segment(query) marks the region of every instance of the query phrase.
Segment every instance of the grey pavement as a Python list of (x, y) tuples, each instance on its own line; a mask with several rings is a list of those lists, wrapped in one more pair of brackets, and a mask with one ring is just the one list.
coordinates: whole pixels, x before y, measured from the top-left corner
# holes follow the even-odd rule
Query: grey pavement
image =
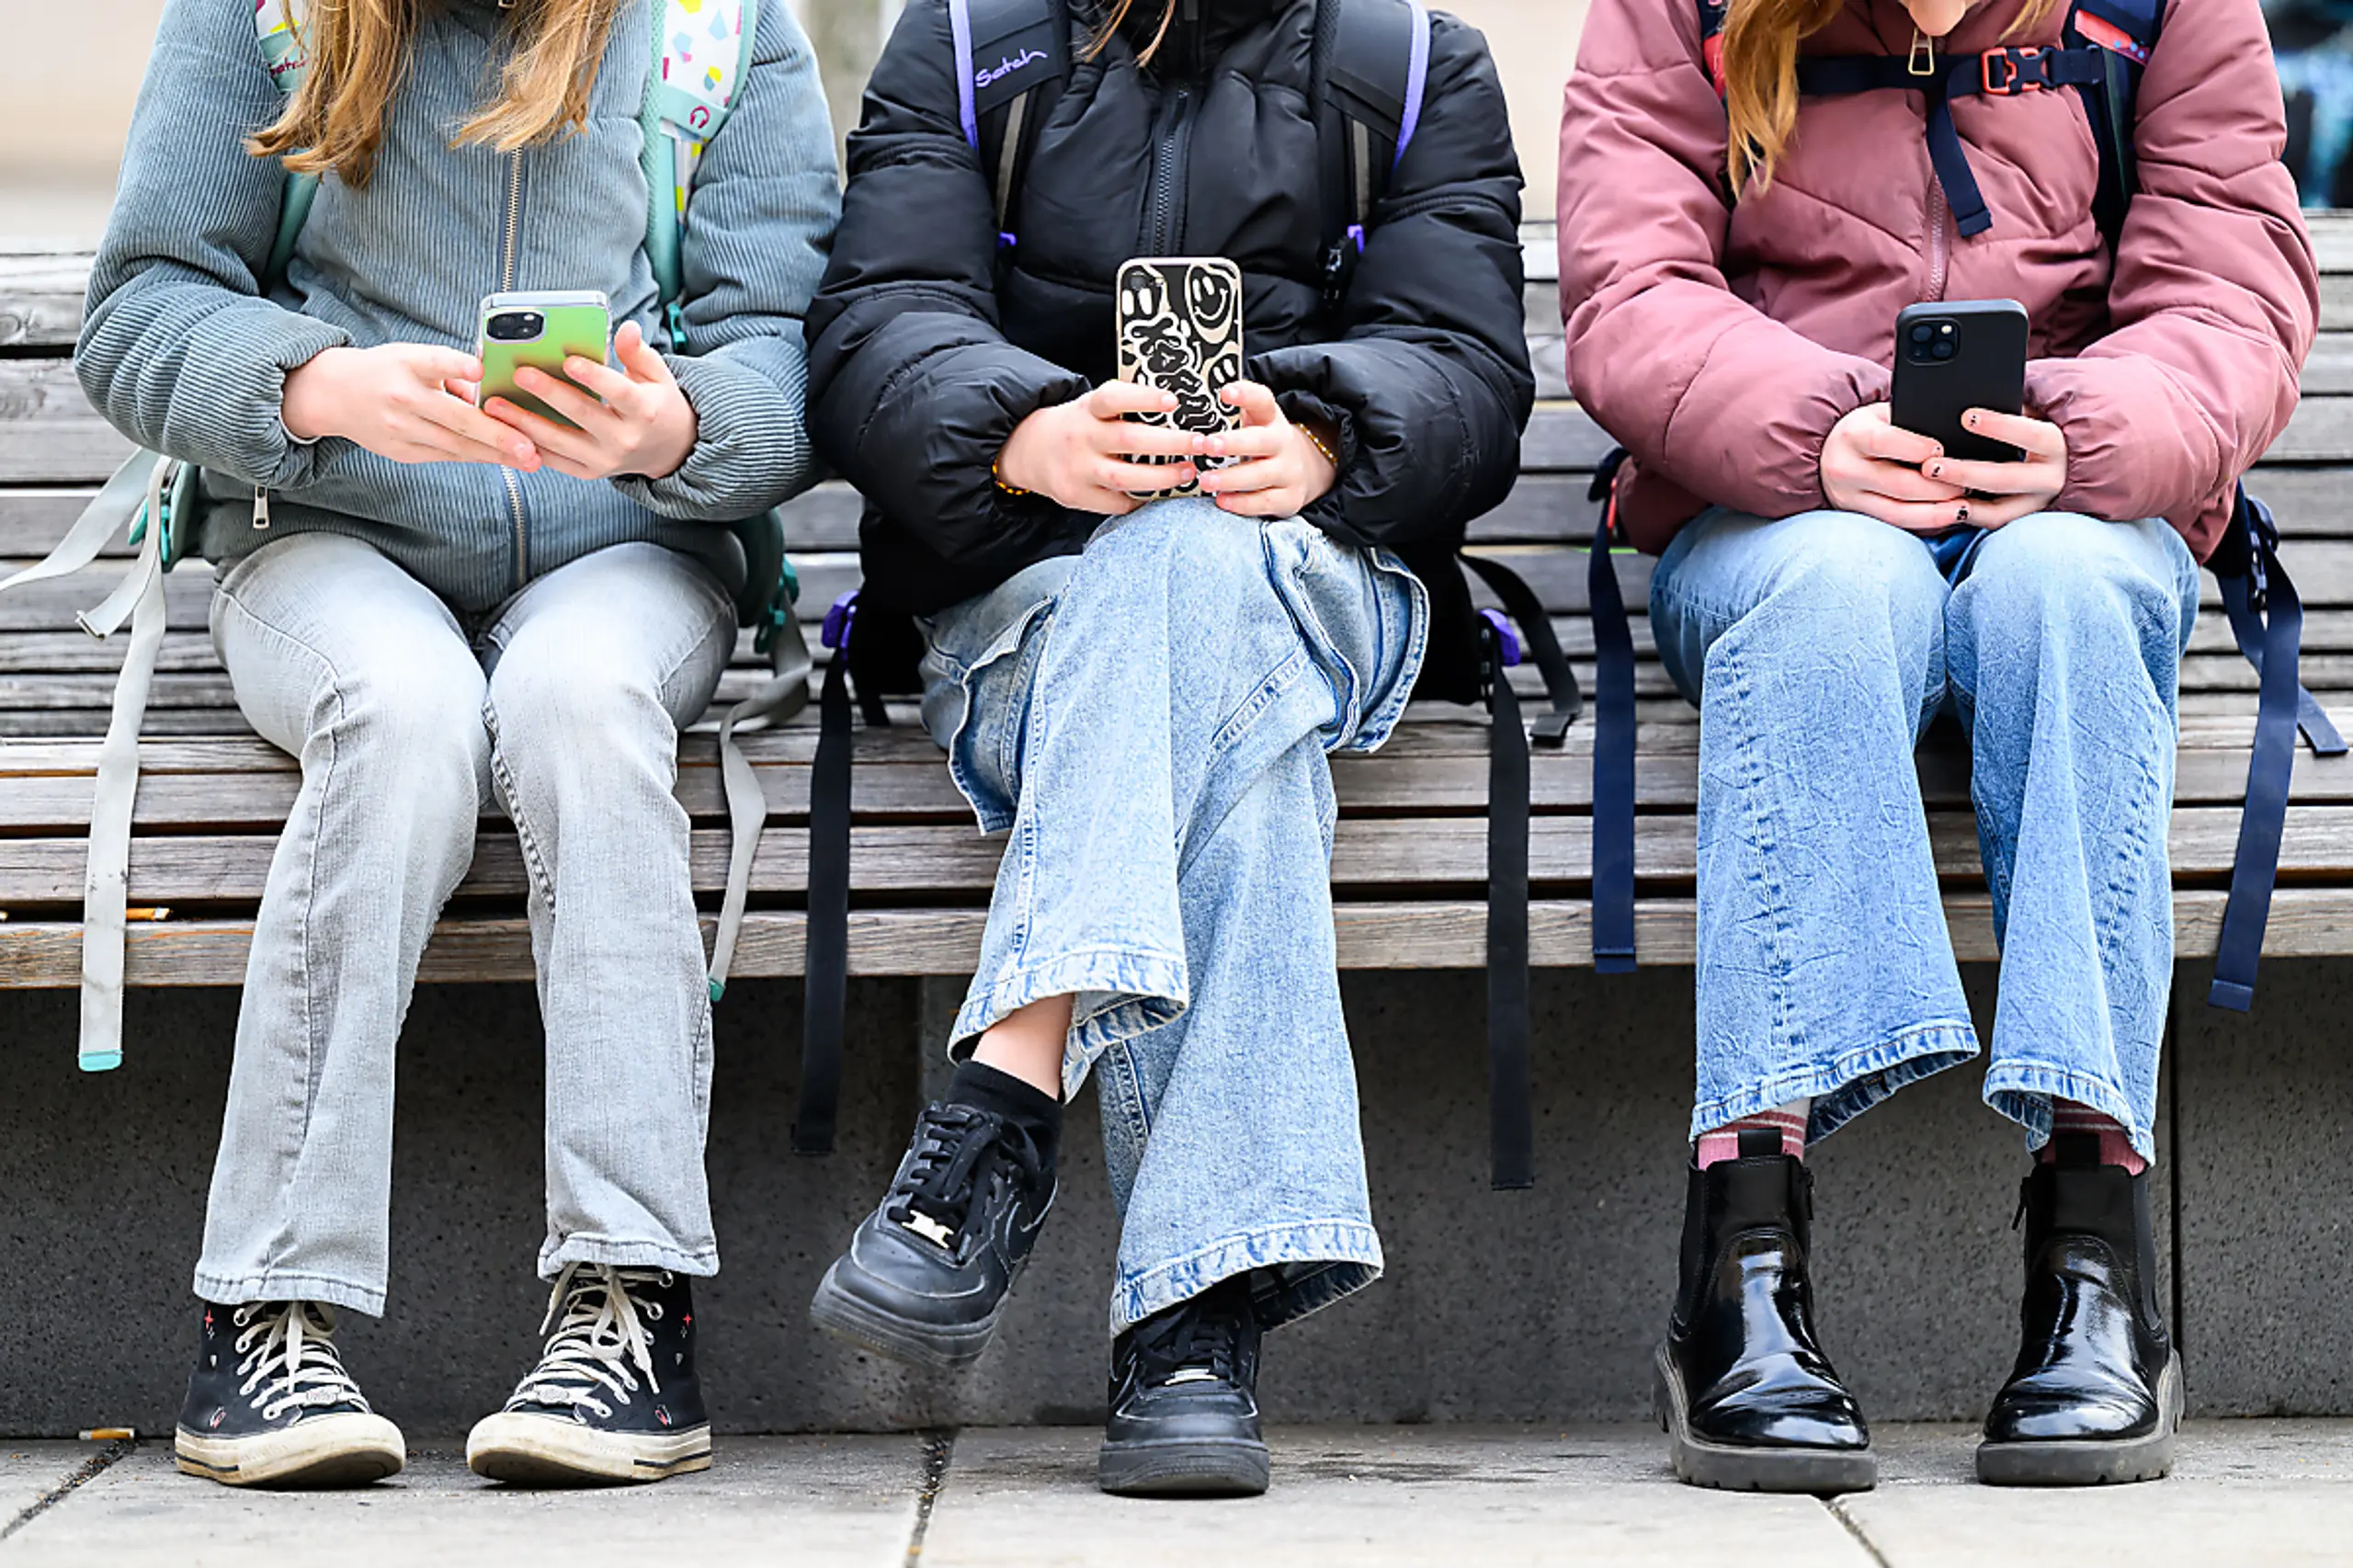
[(176, 1474), (165, 1441), (104, 1447), (55, 1442), (0, 1444), (0, 1567), (334, 1563), (338, 1568), (506, 1568), (650, 1554), (702, 1568), (779, 1562), (865, 1568), (1199, 1568), (1279, 1562), (1284, 1568), (1687, 1563), (1739, 1559), (1859, 1568), (1998, 1563), (2006, 1568), (2162, 1568), (2187, 1563), (2339, 1564), (2353, 1562), (2353, 1421), (2203, 1421), (2186, 1427), (2175, 1478), (2162, 1483), (2090, 1492), (2001, 1493), (1972, 1483), (1971, 1428), (1956, 1426), (1882, 1426), (1880, 1490), (1836, 1502), (1697, 1492), (1672, 1480), (1655, 1431), (1631, 1425), (1554, 1427), (1314, 1426), (1277, 1429), (1274, 1490), (1262, 1500), (1144, 1502), (1106, 1497), (1094, 1488), (1095, 1430), (1077, 1427), (978, 1428), (937, 1435), (721, 1438), (713, 1471), (650, 1488), (578, 1493), (509, 1491), (472, 1478), (453, 1440), (417, 1442), (404, 1475), (365, 1491), (323, 1494), (240, 1493)]

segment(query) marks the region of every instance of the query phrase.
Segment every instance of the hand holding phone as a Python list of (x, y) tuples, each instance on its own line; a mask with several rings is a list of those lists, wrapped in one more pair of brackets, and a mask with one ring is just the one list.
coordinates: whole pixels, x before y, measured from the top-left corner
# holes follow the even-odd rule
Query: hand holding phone
[[(636, 323), (624, 323), (611, 346), (619, 369), (605, 364), (601, 341), (577, 355), (537, 349), (529, 355), (500, 356), (504, 378), (494, 378), (491, 358), (485, 358), (482, 403), (484, 415), (527, 437), (550, 468), (588, 482), (628, 474), (661, 479), (676, 472), (692, 453), (698, 433), (697, 416), (662, 357), (647, 345)], [(567, 340), (569, 335), (546, 325), (544, 311), (536, 338), (503, 341)], [(529, 324), (517, 324), (504, 330), (521, 334)], [(486, 342), (492, 301), (485, 301)]]
[(285, 375), (279, 414), (290, 433), (301, 441), (338, 437), (387, 460), (405, 463), (472, 461), (534, 470), (540, 460), (529, 439), (476, 409), (467, 385), (481, 374), (479, 360), (460, 350), (424, 344), (391, 343), (366, 348), (340, 347), (324, 350)]

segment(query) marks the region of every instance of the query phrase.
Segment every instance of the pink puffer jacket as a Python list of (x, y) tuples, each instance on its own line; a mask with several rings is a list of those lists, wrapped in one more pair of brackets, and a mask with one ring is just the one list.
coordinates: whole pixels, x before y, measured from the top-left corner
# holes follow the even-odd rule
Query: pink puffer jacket
[[(1633, 456), (1619, 484), (1620, 515), (1635, 544), (1655, 552), (1706, 503), (1776, 517), (1822, 506), (1819, 448), (1840, 416), (1888, 394), (1896, 312), (1915, 301), (2007, 297), (2023, 302), (2032, 322), (2028, 403), (2067, 435), (2070, 480), (2057, 505), (2104, 518), (2168, 517), (2203, 560), (2222, 533), (2231, 486), (2277, 437), (2293, 410), (2318, 312), (2314, 263), (2282, 153), (2282, 99), (2256, 0), (2201, 0), (2171, 6), (2139, 93), (2139, 182), (2113, 268), (2091, 213), (2098, 161), (2082, 99), (2073, 89), (1954, 100), (1953, 114), (1994, 226), (1971, 239), (1957, 238), (1924, 141), (1925, 96), (1899, 90), (1802, 101), (1797, 130), (1768, 191), (1725, 205), (1725, 114), (1701, 59), (1697, 0), (1595, 0), (1565, 97), (1560, 162), (1560, 274), (1570, 382), (1582, 403)], [(1851, 0), (1803, 49), (1819, 56), (1906, 52), (1914, 28), (1899, 0)], [(1954, 29), (1938, 54), (2059, 41), (2061, 10), (2014, 40), (2002, 36), (2026, 0), (1984, 0)]]

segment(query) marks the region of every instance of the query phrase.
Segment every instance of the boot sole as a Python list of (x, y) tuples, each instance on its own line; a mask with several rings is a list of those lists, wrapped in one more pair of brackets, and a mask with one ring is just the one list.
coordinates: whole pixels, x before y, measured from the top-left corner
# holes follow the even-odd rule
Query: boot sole
[(467, 1440), (467, 1462), (472, 1472), (489, 1480), (531, 1486), (568, 1486), (645, 1483), (710, 1468), (711, 1452), (709, 1425), (655, 1435), (606, 1433), (556, 1417), (501, 1412), (478, 1422)]
[(1687, 1417), (1688, 1402), (1677, 1371), (1663, 1343), (1654, 1355), (1654, 1408), (1660, 1426), (1669, 1437), (1670, 1458), (1677, 1476), (1688, 1484), (1714, 1489), (1824, 1495), (1872, 1490), (1876, 1483), (1876, 1458), (1870, 1449), (1843, 1450), (1795, 1448), (1741, 1447), (1716, 1443), (1692, 1434)]
[(2161, 1479), (2170, 1472), (2184, 1399), (2180, 1358), (2176, 1351), (2160, 1375), (2157, 1391), (2160, 1418), (2156, 1430), (2142, 1437), (2124, 1439), (1982, 1442), (1976, 1453), (1977, 1475), (1982, 1483), (1998, 1486), (2088, 1486), (2131, 1483)]
[(840, 1286), (836, 1277), (843, 1264), (838, 1259), (826, 1272), (813, 1299), (809, 1313), (815, 1325), (828, 1335), (895, 1361), (939, 1373), (960, 1373), (978, 1362), (989, 1345), (1004, 1308), (1004, 1300), (980, 1323), (949, 1330), (886, 1314)]
[(211, 1437), (177, 1427), (175, 1434), (175, 1461), (179, 1471), (233, 1486), (301, 1488), (340, 1488), (364, 1486), (398, 1473), (405, 1465), (404, 1439), (397, 1427), (382, 1416), (352, 1413), (312, 1417), (282, 1430), (238, 1437)]
[(1113, 1494), (1146, 1496), (1254, 1496), (1266, 1493), (1270, 1482), (1270, 1458), (1264, 1443), (1237, 1439), (1128, 1444), (1104, 1443), (1098, 1460), (1099, 1489)]

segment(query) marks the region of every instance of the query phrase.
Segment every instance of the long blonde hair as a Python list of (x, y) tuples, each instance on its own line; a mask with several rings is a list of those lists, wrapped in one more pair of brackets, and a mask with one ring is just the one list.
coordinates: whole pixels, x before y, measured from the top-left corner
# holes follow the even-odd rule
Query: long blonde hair
[[(407, 71), (416, 29), (432, 0), (316, 0), (301, 25), (301, 44), (309, 60), (304, 80), (276, 121), (248, 140), (247, 150), (256, 155), (283, 156), (290, 171), (333, 175), (356, 188), (368, 184), (382, 141), (386, 111)], [(450, 145), (487, 145), (503, 153), (553, 140), (584, 123), (590, 95), (615, 17), (626, 0), (518, 0), (509, 28), (512, 48), (500, 76), (496, 97), (458, 128)]]
[[(1722, 40), (1731, 184), (1735, 194), (1753, 185), (1760, 191), (1769, 186), (1776, 166), (1795, 128), (1799, 97), (1796, 69), (1799, 43), (1836, 18), (1846, 0), (1730, 0)], [(2058, 0), (2029, 0), (2005, 33), (2008, 38), (2035, 26), (2057, 7)]]

